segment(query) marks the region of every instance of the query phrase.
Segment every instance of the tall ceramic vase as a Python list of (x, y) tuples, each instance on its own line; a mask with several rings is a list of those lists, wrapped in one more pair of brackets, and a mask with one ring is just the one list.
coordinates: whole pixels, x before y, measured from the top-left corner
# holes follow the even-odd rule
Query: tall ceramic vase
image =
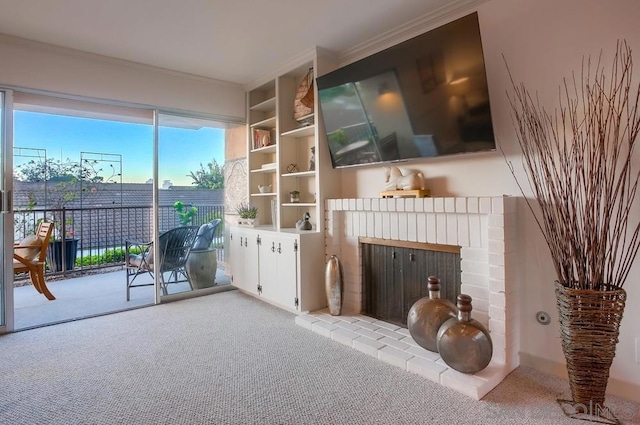
[(327, 262), (325, 274), (325, 288), (329, 310), (331, 315), (340, 315), (342, 307), (342, 292), (343, 290), (341, 265), (336, 255), (332, 255)]
[(605, 393), (609, 376), (609, 370), (613, 360), (627, 293), (622, 289), (616, 289), (603, 291), (593, 290), (581, 290), (568, 288), (556, 281), (555, 286), (556, 298), (559, 314), (562, 346), (566, 361), (570, 387), (573, 403), (595, 408), (597, 406), (604, 407)]

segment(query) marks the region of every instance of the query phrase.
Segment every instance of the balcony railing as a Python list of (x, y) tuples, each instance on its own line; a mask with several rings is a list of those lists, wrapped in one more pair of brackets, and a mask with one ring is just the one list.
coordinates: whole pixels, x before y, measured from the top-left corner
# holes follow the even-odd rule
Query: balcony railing
[[(40, 220), (54, 221), (55, 225), (54, 238), (61, 240), (77, 240), (77, 250), (75, 263), (70, 271), (66, 264), (70, 263), (62, 259), (62, 270), (54, 272), (48, 266), (45, 274), (66, 274), (124, 265), (124, 252), (125, 240), (148, 241), (153, 240), (153, 209), (147, 205), (138, 207), (110, 207), (72, 208), (37, 210), (14, 210), (14, 239), (18, 241), (35, 231)], [(218, 264), (224, 263), (224, 248), (223, 244), (224, 226), (224, 209), (223, 205), (209, 206), (196, 206), (197, 213), (191, 220), (190, 225), (200, 225), (217, 218), (223, 219), (217, 227), (214, 236), (213, 245), (216, 249)], [(160, 206), (158, 212), (160, 233), (182, 225), (173, 206)], [(61, 254), (65, 256), (65, 249)]]

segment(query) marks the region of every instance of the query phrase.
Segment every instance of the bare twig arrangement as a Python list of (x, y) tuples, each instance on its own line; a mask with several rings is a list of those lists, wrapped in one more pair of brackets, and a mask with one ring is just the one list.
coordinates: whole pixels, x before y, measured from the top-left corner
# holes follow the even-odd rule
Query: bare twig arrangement
[(540, 210), (536, 212), (517, 178), (512, 163), (508, 164), (549, 246), (559, 282), (564, 286), (576, 289), (609, 290), (623, 287), (640, 246), (640, 214), (633, 208), (640, 175), (637, 165), (633, 160), (634, 149), (640, 130), (640, 86), (632, 90), (633, 68), (631, 50), (626, 42), (618, 42), (611, 70), (607, 76), (599, 57), (593, 73), (591, 59), (583, 60), (580, 82), (564, 80), (559, 93), (560, 107), (552, 114), (547, 112), (522, 84), (516, 85), (509, 70), (513, 90), (512, 94), (507, 93), (511, 107), (513, 123), (522, 152), (523, 167)]

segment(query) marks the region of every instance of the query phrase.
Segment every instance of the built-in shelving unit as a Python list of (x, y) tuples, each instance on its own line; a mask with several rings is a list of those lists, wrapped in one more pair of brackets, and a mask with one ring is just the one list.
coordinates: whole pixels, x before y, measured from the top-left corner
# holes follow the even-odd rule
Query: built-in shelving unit
[[(286, 71), (265, 79), (247, 89), (247, 125), (248, 199), (257, 207), (260, 226), (253, 228), (232, 226), (230, 230), (230, 258), (232, 281), (240, 290), (292, 311), (311, 311), (327, 306), (323, 281), (324, 259), (324, 201), (330, 197), (336, 197), (339, 188), (337, 172), (332, 169), (323, 127), (319, 121), (317, 90), (314, 83), (314, 112), (298, 120), (294, 119), (294, 102), (298, 88), (310, 69), (324, 73), (335, 68), (335, 60), (318, 54), (319, 48), (307, 58), (302, 59)], [(295, 223), (304, 217), (309, 212), (312, 230), (298, 230)], [(291, 195), (294, 191), (299, 193), (299, 202), (291, 202)], [(316, 161), (310, 161), (312, 154)]]
[[(318, 119), (318, 104), (316, 87), (315, 102), (313, 112), (297, 121), (293, 117), (295, 96), (298, 88), (310, 69), (328, 71), (333, 69), (333, 62), (329, 65), (325, 59), (316, 54), (294, 66), (289, 70), (247, 90), (248, 137), (249, 193), (251, 201), (258, 207), (259, 220), (261, 225), (270, 227), (274, 230), (296, 229), (296, 222), (308, 212), (311, 216), (313, 231), (321, 231), (324, 220), (324, 212), (323, 203), (332, 180), (329, 174), (335, 172), (331, 167), (324, 136), (321, 131)], [(299, 191), (300, 202), (290, 203), (290, 194), (294, 191)], [(269, 133), (270, 144), (263, 146), (262, 139), (265, 131)], [(271, 185), (270, 193), (260, 193), (259, 187)], [(310, 162), (312, 156), (315, 156), (315, 165)], [(256, 130), (262, 131), (256, 137)]]

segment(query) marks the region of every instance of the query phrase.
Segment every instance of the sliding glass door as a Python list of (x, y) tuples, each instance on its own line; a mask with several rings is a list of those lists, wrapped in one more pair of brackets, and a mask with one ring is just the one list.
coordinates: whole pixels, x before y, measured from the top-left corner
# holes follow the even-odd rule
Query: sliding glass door
[(209, 120), (159, 112), (157, 122), (157, 163), (156, 196), (158, 255), (162, 260), (161, 272), (157, 274), (159, 295), (163, 298), (172, 299), (211, 288), (220, 284), (221, 276), (216, 277), (218, 270), (218, 255), (222, 253), (223, 201), (224, 180), (223, 176), (225, 128), (223, 124)]
[(12, 137), (13, 133), (12, 126), (12, 92), (0, 90), (0, 205), (0, 215), (1, 219), (0, 228), (0, 250), (3, 260), (0, 264), (0, 333), (13, 330), (13, 269), (12, 265), (13, 259), (13, 217), (11, 205), (12, 177)]

